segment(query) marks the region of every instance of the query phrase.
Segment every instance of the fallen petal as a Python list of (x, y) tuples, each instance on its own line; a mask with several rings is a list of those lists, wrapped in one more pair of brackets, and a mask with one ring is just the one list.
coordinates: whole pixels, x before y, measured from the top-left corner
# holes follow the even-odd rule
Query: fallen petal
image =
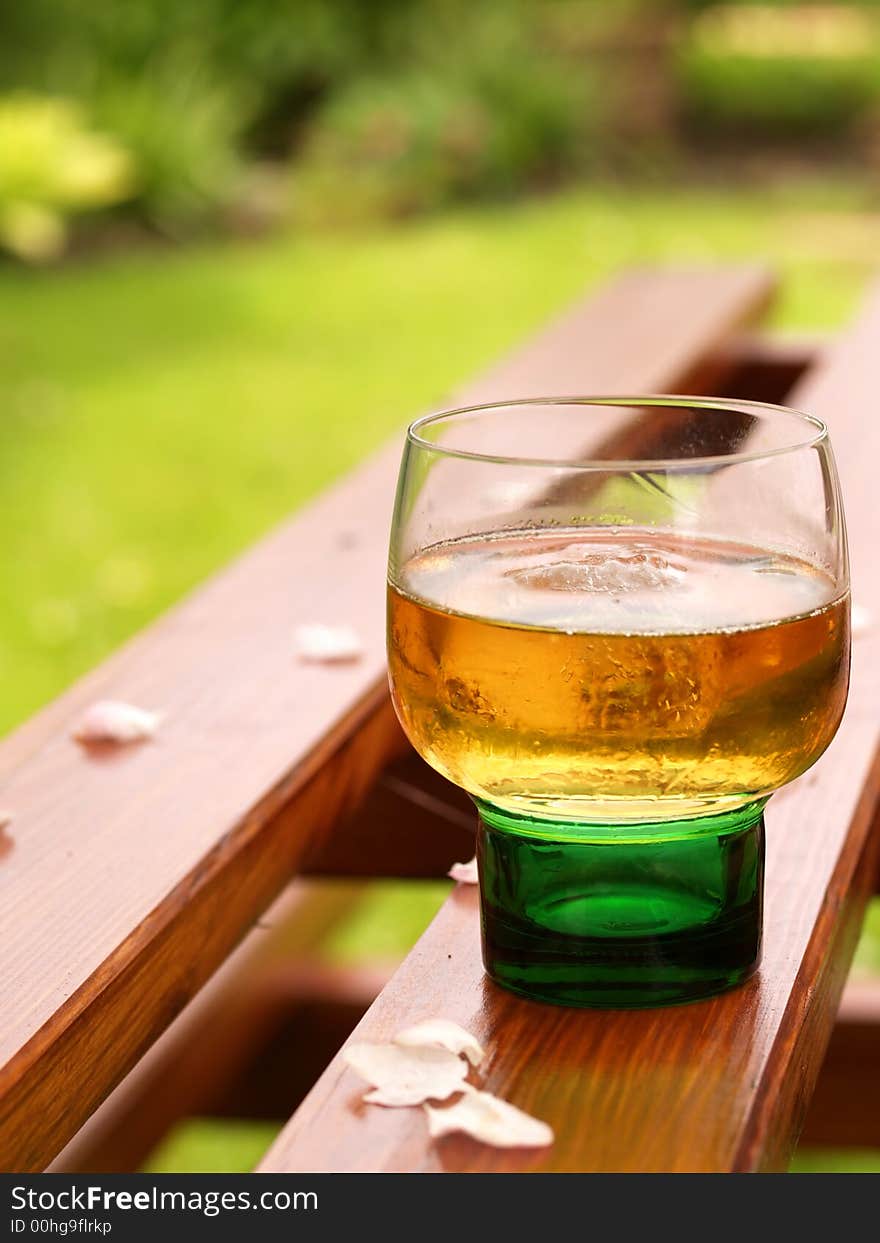
[(549, 1125), (534, 1118), (512, 1105), (486, 1092), (470, 1091), (452, 1105), (442, 1109), (433, 1108), (427, 1104), (423, 1106), (428, 1117), (429, 1132), (433, 1139), (455, 1132), (463, 1132), (478, 1140), (496, 1147), (543, 1147), (553, 1143), (554, 1135)]
[(478, 884), (478, 873), (476, 856), (472, 860), (463, 863), (461, 862), (455, 863), (449, 870), (447, 874), (450, 878), (459, 883), (468, 884)]
[[(413, 1094), (411, 1090), (404, 1088), (386, 1087), (384, 1088), (375, 1088), (364, 1094), (362, 1098), (365, 1102), (391, 1108), (408, 1107), (424, 1103), (424, 1096), (420, 1090), (417, 1099), (413, 1099)], [(442, 1099), (439, 1095), (435, 1099)]]
[(394, 1043), (404, 1047), (418, 1048), (426, 1046), (443, 1048), (454, 1054), (463, 1056), (475, 1067), (479, 1066), (485, 1058), (485, 1052), (475, 1037), (463, 1028), (450, 1020), (439, 1018), (434, 1018), (423, 1021), (405, 1029), (394, 1037)]
[(74, 729), (72, 735), (75, 740), (86, 744), (103, 742), (128, 743), (149, 739), (154, 736), (160, 720), (160, 715), (121, 701), (103, 700), (95, 703), (87, 709)]
[(358, 660), (363, 654), (363, 645), (356, 631), (350, 626), (329, 626), (321, 624), (311, 624), (298, 627), (295, 633), (295, 641), (301, 661), (313, 663), (332, 663)]
[(409, 1047), (393, 1044), (354, 1043), (343, 1050), (344, 1061), (374, 1089), (363, 1098), (371, 1103), (389, 1106), (404, 1106), (421, 1104), (429, 1099), (442, 1100), (463, 1089), (469, 1064), (447, 1049), (428, 1045)]
[(853, 637), (858, 637), (868, 632), (873, 627), (873, 620), (870, 611), (862, 605), (854, 604), (851, 607), (851, 629)]

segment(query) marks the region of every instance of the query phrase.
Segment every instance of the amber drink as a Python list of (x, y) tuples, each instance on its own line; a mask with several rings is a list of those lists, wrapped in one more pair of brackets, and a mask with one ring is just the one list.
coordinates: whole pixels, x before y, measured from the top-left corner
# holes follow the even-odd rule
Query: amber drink
[(839, 724), (846, 696), (848, 661), (846, 601), (827, 576), (808, 563), (761, 548), (635, 531), (584, 534), (573, 530), (493, 535), (430, 547), (405, 564), (389, 590), (389, 661), (396, 708), (416, 748), (441, 772), (475, 796), (513, 813), (614, 822), (713, 814), (762, 797), (804, 772), (824, 750)]

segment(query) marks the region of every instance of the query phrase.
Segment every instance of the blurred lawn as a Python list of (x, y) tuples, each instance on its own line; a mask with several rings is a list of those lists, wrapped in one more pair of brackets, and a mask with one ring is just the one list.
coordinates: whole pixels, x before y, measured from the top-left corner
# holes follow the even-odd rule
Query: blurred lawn
[(166, 1138), (150, 1159), (144, 1165), (141, 1172), (162, 1174), (173, 1173), (201, 1174), (206, 1173), (246, 1173), (252, 1171), (275, 1138), (279, 1128), (278, 1124), (249, 1119), (228, 1119), (221, 1121), (210, 1118), (195, 1118), (177, 1126)]
[(784, 192), (588, 190), (514, 207), (466, 211), (404, 228), (351, 237), (286, 238), (173, 252), (155, 250), (45, 273), (0, 269), (0, 525), (4, 538), (4, 610), (0, 633), (0, 732), (28, 714), (218, 565), (364, 455), (366, 451), (596, 280), (624, 264), (655, 258), (685, 263), (723, 257), (773, 256), (786, 278), (776, 322), (789, 327), (826, 327), (847, 316), (878, 250), (880, 232), (862, 185), (802, 185)]
[[(625, 264), (650, 260), (686, 263), (771, 257), (785, 280), (774, 323), (785, 328), (831, 328), (847, 318), (880, 251), (880, 227), (868, 187), (856, 182), (834, 186), (806, 184), (766, 191), (589, 189), (514, 207), (466, 211), (402, 228), (352, 236), (294, 238), (129, 255), (44, 274), (0, 269), (0, 519), (5, 541), (3, 620), (0, 626), (0, 733), (26, 716), (190, 587), (364, 455), (369, 449), (595, 281)], [(427, 921), (447, 887), (376, 886), (328, 949), (338, 958), (404, 952)], [(195, 1121), (177, 1131), (154, 1157), (150, 1169), (249, 1169), (271, 1137), (272, 1126)], [(861, 951), (865, 962), (880, 967), (880, 914)], [(840, 1168), (820, 1156), (821, 1169)]]

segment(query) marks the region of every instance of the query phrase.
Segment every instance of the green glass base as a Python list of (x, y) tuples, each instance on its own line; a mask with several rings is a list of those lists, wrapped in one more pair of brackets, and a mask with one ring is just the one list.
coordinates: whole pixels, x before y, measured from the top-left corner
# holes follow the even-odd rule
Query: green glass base
[(764, 848), (763, 801), (723, 815), (674, 822), (613, 826), (554, 822), (513, 815), (481, 802), (478, 841), (484, 964), (491, 978), (504, 987), (535, 1000), (570, 1006), (637, 1008), (683, 1003), (717, 994), (746, 980), (759, 966), (761, 940)]

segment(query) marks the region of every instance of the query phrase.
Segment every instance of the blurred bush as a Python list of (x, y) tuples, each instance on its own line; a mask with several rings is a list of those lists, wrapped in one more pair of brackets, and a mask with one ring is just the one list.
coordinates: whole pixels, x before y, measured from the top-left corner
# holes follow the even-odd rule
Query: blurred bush
[(382, 216), (399, 218), (462, 198), (501, 194), (552, 181), (585, 166), (591, 153), (590, 138), (595, 131), (596, 107), (590, 108), (587, 75), (564, 76), (536, 59), (531, 64), (518, 57), (512, 64), (498, 62), (447, 72), (415, 71), (391, 77), (359, 79), (332, 96), (315, 121), (304, 155), (295, 168), (295, 212), (300, 220), (336, 224)]
[[(23, 86), (78, 99), (95, 125), (114, 135), (136, 160), (140, 178), (130, 209), (146, 223), (174, 237), (236, 214), (246, 163), (306, 155), (296, 197), (301, 218), (403, 215), (462, 197), (504, 193), (580, 169), (596, 136), (597, 95), (577, 32), (608, 25), (589, 0), (385, 0), (138, 0), (29, 0), (28, 5), (0, 8), (0, 90)], [(607, 0), (607, 14), (630, 13), (645, 0)]]
[[(595, 5), (586, 0), (462, 0), (411, 0), (388, 7), (372, 36), (373, 55), (319, 99), (293, 172), (294, 213), (299, 221), (339, 224), (382, 216), (398, 218), (463, 199), (496, 196), (551, 183), (587, 167), (595, 157), (601, 131), (601, 93), (583, 44), (573, 37), (571, 18), (581, 17), (581, 30), (597, 28)], [(617, 14), (625, 0), (608, 0), (607, 14)]]
[(43, 261), (55, 257), (64, 247), (69, 216), (120, 202), (136, 192), (135, 164), (124, 146), (87, 126), (79, 108), (72, 102), (22, 93), (0, 98), (0, 246), (26, 261)]
[(139, 172), (137, 206), (143, 219), (166, 236), (182, 236), (213, 220), (235, 195), (243, 164), (238, 150), (241, 121), (235, 94), (221, 89), (185, 65), (180, 71), (172, 57), (168, 62), (150, 67), (150, 71), (131, 78), (122, 76), (103, 82), (92, 98), (92, 111), (99, 124), (118, 137), (135, 159)]
[[(3, 189), (3, 244), (24, 257), (45, 258), (61, 249), (73, 211), (123, 203), (126, 216), (169, 237), (183, 237), (214, 225), (265, 228), (291, 200), (298, 220), (335, 222), (407, 215), (463, 198), (508, 194), (596, 168), (637, 174), (686, 151), (690, 137), (746, 136), (751, 145), (825, 135), (840, 139), (841, 152), (861, 118), (880, 118), (880, 1), (812, 4), (788, 0), (724, 3), (695, 0), (342, 0), (65, 0), (32, 0), (0, 7), (0, 99), (28, 92), (66, 116), (74, 99), (80, 163), (86, 139), (116, 153), (117, 170), (101, 191), (75, 204), (43, 173), (44, 189), (25, 196)], [(23, 128), (2, 160), (21, 161), (21, 149), (41, 145), (18, 103), (9, 125)], [(47, 137), (42, 166), (62, 159)], [(292, 177), (275, 171), (292, 164)]]
[(290, 137), (309, 100), (367, 55), (362, 9), (377, 18), (391, 4), (378, 0), (365, 7), (356, 0), (124, 0), (29, 0), (26, 5), (0, 5), (0, 91), (24, 88), (76, 100), (96, 125), (115, 135), (136, 159), (140, 179), (130, 207), (135, 217), (173, 237), (214, 221), (239, 191), (243, 159), (267, 144), (278, 156), (286, 153)]
[(746, 135), (750, 138), (820, 138), (844, 133), (880, 100), (880, 42), (874, 6), (793, 5), (745, 4), (713, 5), (695, 21), (680, 49), (678, 63), (684, 111), (691, 126), (703, 133)]

